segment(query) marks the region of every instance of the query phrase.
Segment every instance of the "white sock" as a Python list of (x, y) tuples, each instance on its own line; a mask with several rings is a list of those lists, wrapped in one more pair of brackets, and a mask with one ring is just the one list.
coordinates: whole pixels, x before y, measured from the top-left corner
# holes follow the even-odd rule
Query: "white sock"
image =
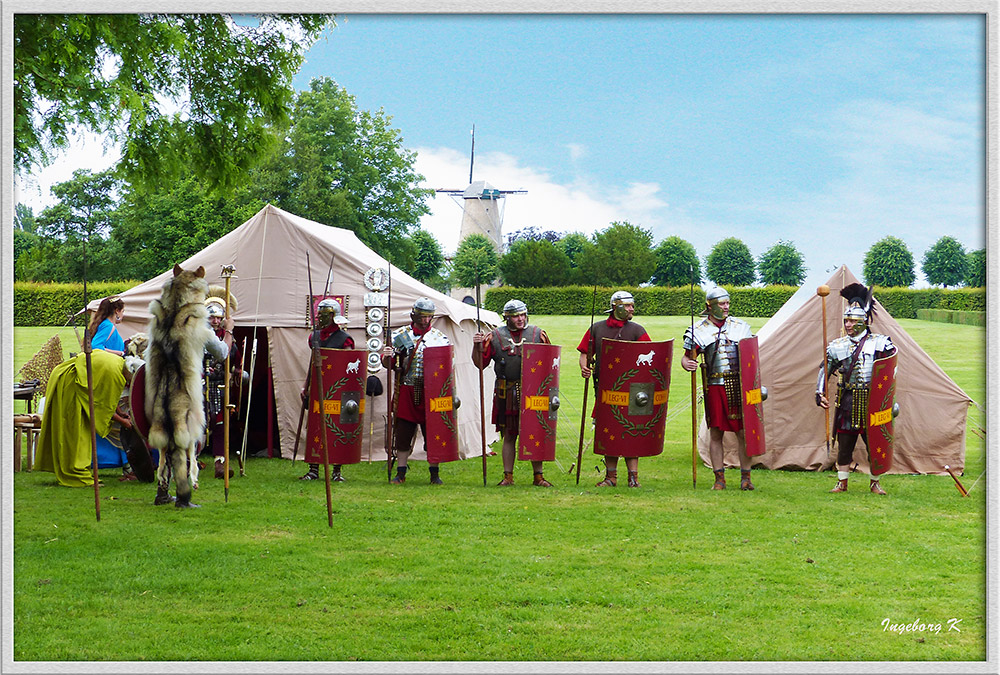
[(837, 472), (838, 480), (847, 480), (849, 477), (849, 472), (845, 471), (839, 471)]

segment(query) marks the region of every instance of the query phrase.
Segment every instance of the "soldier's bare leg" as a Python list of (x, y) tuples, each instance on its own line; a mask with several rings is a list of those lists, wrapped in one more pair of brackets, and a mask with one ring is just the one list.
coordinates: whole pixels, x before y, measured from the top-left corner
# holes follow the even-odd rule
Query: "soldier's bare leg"
[(713, 470), (716, 471), (724, 469), (723, 434), (725, 433), (720, 429), (713, 427), (709, 427), (710, 437), (710, 459)]

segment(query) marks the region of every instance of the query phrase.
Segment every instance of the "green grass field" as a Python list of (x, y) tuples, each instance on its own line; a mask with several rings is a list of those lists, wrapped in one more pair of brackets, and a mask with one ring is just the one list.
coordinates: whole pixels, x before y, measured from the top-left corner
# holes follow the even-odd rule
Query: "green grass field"
[[(595, 490), (600, 468), (588, 449), (579, 488), (569, 470), (576, 457), (583, 387), (572, 356), (589, 317), (532, 317), (564, 350), (558, 462), (545, 470), (555, 489), (531, 488), (529, 466), (518, 462), (515, 487), (498, 489), (500, 456), (489, 457), (489, 487), (484, 489), (479, 459), (443, 465), (444, 486), (427, 485), (425, 463), (415, 461), (405, 486), (386, 485), (384, 463), (345, 467), (347, 482), (333, 485), (334, 528), (328, 528), (323, 482), (300, 483), (304, 465), (286, 460), (248, 459), (247, 476), (233, 479), (227, 504), (221, 482), (204, 473), (195, 499), (203, 508), (184, 511), (152, 505), (153, 485), (117, 482), (120, 469), (102, 470), (101, 522), (94, 520), (94, 490), (59, 487), (51, 473), (14, 474), (14, 660), (23, 661), (957, 661), (986, 660), (986, 478), (963, 500), (949, 477), (889, 475), (882, 482), (890, 495), (881, 498), (854, 487), (844, 495), (827, 494), (835, 479), (830, 472), (755, 472), (756, 492), (712, 492), (708, 467), (699, 467), (698, 490), (692, 490), (687, 375), (676, 365), (664, 454), (640, 461), (641, 489)], [(974, 400), (985, 405), (985, 329), (904, 319), (904, 327)], [(17, 329), (15, 333), (15, 371), (55, 329)], [(637, 317), (655, 339), (679, 338), (688, 320), (683, 317)], [(985, 443), (968, 433), (965, 487), (985, 470)], [(972, 406), (969, 427), (985, 426), (984, 414)], [(903, 633), (890, 627), (916, 623), (925, 630)]]

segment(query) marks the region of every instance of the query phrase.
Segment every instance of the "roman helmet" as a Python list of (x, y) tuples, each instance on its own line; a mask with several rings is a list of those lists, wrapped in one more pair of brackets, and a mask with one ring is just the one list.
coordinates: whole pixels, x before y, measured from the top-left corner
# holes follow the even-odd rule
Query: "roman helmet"
[[(226, 290), (223, 286), (215, 285), (209, 286), (208, 294), (204, 301), (208, 312), (208, 317), (224, 317), (226, 313), (225, 308)], [(234, 313), (237, 308), (237, 301), (234, 295), (230, 292), (229, 299), (229, 306), (230, 314)]]
[(866, 329), (874, 314), (874, 300), (872, 290), (860, 283), (852, 283), (841, 290), (840, 293), (847, 301), (843, 315), (843, 319), (858, 319), (859, 323), (855, 325), (854, 334), (858, 335)]
[(523, 301), (516, 299), (511, 299), (503, 306), (502, 314), (506, 322), (507, 328), (514, 331), (516, 327), (513, 323), (513, 318), (519, 315), (527, 315), (527, 306)]
[(325, 298), (319, 302), (317, 308), (318, 322), (321, 327), (325, 327), (335, 323), (338, 325), (344, 325), (349, 322), (347, 318), (342, 315), (340, 303), (334, 298)]
[(621, 290), (616, 292), (611, 296), (610, 303), (610, 308), (605, 312), (611, 314), (614, 318), (623, 321), (629, 318), (627, 310), (624, 307), (625, 304), (634, 304), (634, 296), (628, 291)]
[(723, 320), (725, 315), (719, 305), (722, 300), (729, 300), (729, 293), (723, 287), (715, 286), (706, 293), (706, 312), (712, 318), (718, 320)]
[(411, 321), (414, 320), (419, 316), (433, 316), (436, 310), (436, 306), (432, 300), (426, 297), (420, 297), (413, 304), (410, 314)]

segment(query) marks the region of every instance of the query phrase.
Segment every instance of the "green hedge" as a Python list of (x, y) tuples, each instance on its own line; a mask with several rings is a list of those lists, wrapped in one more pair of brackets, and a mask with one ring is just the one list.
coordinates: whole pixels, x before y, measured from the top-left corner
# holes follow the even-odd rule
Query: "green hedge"
[[(917, 318), (917, 311), (923, 309), (941, 309), (971, 312), (986, 312), (986, 294), (984, 288), (941, 289), (937, 288), (917, 289), (875, 287), (875, 296), (894, 318)], [(501, 287), (486, 289), (483, 306), (499, 313), (508, 299), (517, 298), (526, 303), (531, 314), (590, 315), (594, 288), (577, 286), (542, 288)], [(670, 288), (662, 287), (612, 288), (598, 287), (597, 292), (597, 314), (607, 309), (611, 295), (617, 290), (628, 290), (635, 295), (636, 315), (689, 315), (691, 307), (690, 287)], [(732, 315), (742, 317), (771, 317), (796, 291), (798, 287), (784, 286), (729, 288)], [(696, 312), (700, 312), (704, 302), (704, 292), (697, 286), (694, 290)]]
[[(502, 287), (491, 288), (486, 291), (483, 303), (484, 308), (499, 312), (510, 298), (516, 298), (525, 302), (531, 314), (542, 314), (589, 315), (594, 301), (594, 287), (575, 286), (542, 288)], [(692, 308), (692, 295), (690, 287), (676, 287), (608, 288), (598, 287), (595, 313), (600, 314), (608, 308), (611, 295), (618, 290), (628, 290), (635, 296), (636, 315), (689, 315)], [(729, 289), (733, 316), (770, 317), (796, 292), (797, 287), (781, 286), (743, 287)], [(699, 314), (703, 308), (705, 299), (704, 292), (700, 287), (694, 287), (694, 313)]]
[(966, 325), (970, 325), (986, 327), (986, 312), (953, 310), (943, 309), (917, 309), (915, 318), (923, 320)]
[[(66, 324), (69, 315), (83, 308), (83, 284), (40, 283), (36, 282), (15, 282), (13, 289), (13, 324), (17, 326), (61, 326)], [(120, 293), (142, 282), (132, 280), (88, 283), (87, 292), (89, 301)]]

